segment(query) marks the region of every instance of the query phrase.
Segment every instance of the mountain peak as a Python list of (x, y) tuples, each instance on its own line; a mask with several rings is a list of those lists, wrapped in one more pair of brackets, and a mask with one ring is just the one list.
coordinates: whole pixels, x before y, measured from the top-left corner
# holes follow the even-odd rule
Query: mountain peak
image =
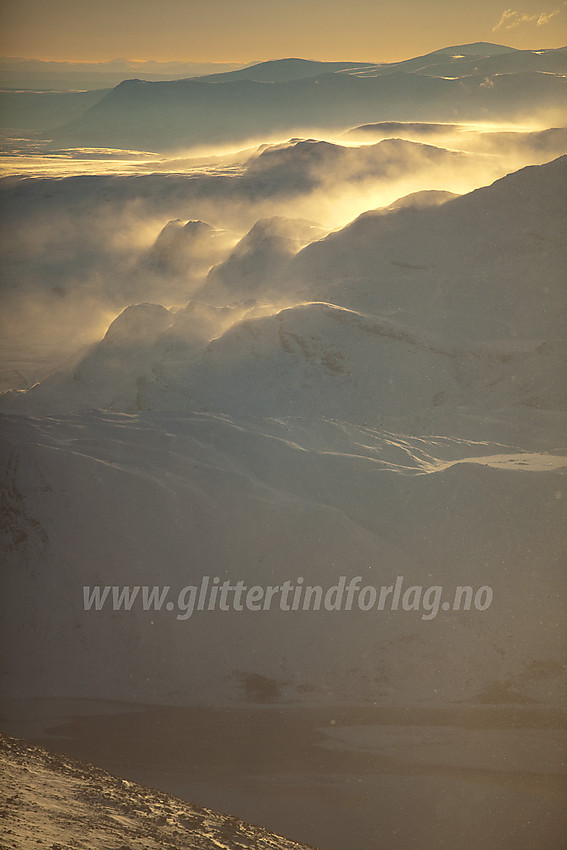
[(431, 55), (441, 55), (459, 53), (465, 55), (489, 56), (507, 53), (516, 53), (518, 49), (502, 45), (484, 42), (476, 42), (467, 44), (450, 46), (433, 51)]

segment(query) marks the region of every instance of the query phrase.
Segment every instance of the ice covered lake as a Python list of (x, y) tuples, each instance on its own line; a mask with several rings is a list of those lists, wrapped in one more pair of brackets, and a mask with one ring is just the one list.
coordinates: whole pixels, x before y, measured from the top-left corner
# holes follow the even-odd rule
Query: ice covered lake
[(169, 707), (75, 700), (26, 700), (1, 703), (1, 729), (80, 759), (89, 760), (118, 775), (166, 791), (187, 800), (233, 814), (324, 850), (350, 850), (457, 847), (467, 850), (490, 847), (528, 849), (560, 846), (565, 827), (567, 717), (562, 709), (534, 706), (405, 706), (400, 708), (356, 707), (268, 707), (232, 708)]

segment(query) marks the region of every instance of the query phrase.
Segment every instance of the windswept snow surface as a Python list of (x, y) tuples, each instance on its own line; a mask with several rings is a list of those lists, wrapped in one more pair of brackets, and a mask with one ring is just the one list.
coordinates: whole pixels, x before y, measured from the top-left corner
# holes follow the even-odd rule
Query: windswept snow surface
[[(309, 222), (278, 217), (258, 221), (232, 250), (215, 228), (196, 222), (167, 224), (147, 256), (165, 276), (178, 261), (225, 247), (229, 256), (211, 272), (186, 306), (132, 303), (111, 323), (102, 339), (73, 364), (25, 391), (12, 391), (3, 396), (6, 494), (7, 682), (12, 695), (108, 696), (149, 701), (219, 702), (247, 700), (240, 672), (273, 680), (273, 698), (286, 701), (481, 701), (498, 692), (513, 700), (560, 700), (562, 689), (562, 620), (565, 493), (564, 376), (565, 158), (509, 175), (490, 186), (437, 205), (401, 205), (365, 214), (329, 236)], [(402, 576), (405, 588), (441, 586), (450, 609), (456, 586), (489, 587), (492, 601), (486, 610), (425, 612), (408, 590), (397, 610), (367, 610), (355, 601), (350, 610), (288, 611), (277, 601), (260, 610), (205, 610), (183, 617), (178, 594), (204, 577), (253, 586), (331, 586), (359, 575), (361, 586), (391, 586)], [(169, 586), (160, 611), (133, 610), (83, 610), (83, 587)]]
[[(565, 294), (567, 165), (564, 109), (557, 104), (564, 83), (564, 51), (519, 51), (479, 43), (446, 49), (393, 66), (284, 60), (205, 80), (124, 83), (52, 140), (19, 148), (15, 138), (2, 167), (2, 314), (0, 423), (2, 446), (2, 684), (9, 717), (35, 710), (43, 730), (59, 706), (136, 704), (124, 722), (135, 742), (126, 754), (119, 722), (94, 712), (82, 741), (102, 741), (109, 757), (148, 771), (151, 785), (166, 780), (224, 811), (240, 800), (245, 818), (332, 850), (419, 846), (431, 850), (441, 843), (476, 850), (492, 842), (531, 850), (536, 833), (552, 845), (560, 827), (556, 794), (563, 778), (555, 765), (544, 775), (534, 753), (536, 739), (558, 748), (565, 700), (565, 574), (567, 491)], [(100, 144), (163, 144), (164, 127), (176, 150), (145, 155), (99, 148)], [(262, 762), (249, 759), (258, 721), (264, 724)], [(80, 747), (80, 723), (69, 720), (67, 745)], [(218, 148), (191, 148), (191, 139), (223, 142)], [(187, 710), (197, 725), (186, 736)], [(472, 722), (479, 735), (459, 735)], [(141, 754), (138, 737), (155, 748)], [(508, 757), (518, 743), (524, 756)]]

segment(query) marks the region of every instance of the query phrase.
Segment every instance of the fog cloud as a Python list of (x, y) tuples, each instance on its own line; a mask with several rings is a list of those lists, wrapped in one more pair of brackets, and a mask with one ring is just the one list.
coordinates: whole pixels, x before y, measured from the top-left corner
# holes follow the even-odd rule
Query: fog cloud
[[(155, 303), (177, 312), (176, 328), (190, 328), (193, 336), (200, 321), (205, 325), (201, 338), (214, 336), (221, 308), (252, 299), (255, 311), (270, 303), (290, 304), (278, 287), (286, 266), (304, 245), (319, 239), (368, 210), (387, 209), (408, 196), (406, 207), (440, 202), (454, 194), (463, 194), (525, 165), (543, 163), (567, 151), (567, 130), (534, 126), (533, 114), (527, 125), (384, 123), (342, 136), (313, 131), (311, 136), (255, 144), (239, 150), (237, 144), (220, 150), (191, 149), (161, 158), (158, 172), (154, 162), (137, 162), (128, 175), (103, 173), (68, 177), (8, 178), (0, 182), (4, 203), (3, 239), (0, 252), (5, 276), (0, 297), (3, 315), (3, 360), (0, 388), (27, 386), (67, 363), (101, 338), (112, 320), (131, 304)], [(200, 309), (181, 315), (194, 300), (215, 305), (214, 320)], [(89, 162), (83, 149), (81, 159), (67, 158), (82, 170), (86, 162), (101, 164), (97, 151)]]

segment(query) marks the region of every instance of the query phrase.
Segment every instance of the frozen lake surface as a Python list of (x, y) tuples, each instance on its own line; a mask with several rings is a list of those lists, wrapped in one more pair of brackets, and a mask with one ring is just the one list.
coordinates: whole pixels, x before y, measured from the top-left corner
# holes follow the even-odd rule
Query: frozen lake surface
[(28, 700), (1, 704), (1, 729), (71, 756), (91, 761), (116, 774), (239, 817), (325, 850), (350, 850), (457, 847), (469, 850), (487, 847), (518, 850), (560, 846), (565, 831), (566, 763), (566, 718), (564, 710), (527, 706), (366, 707), (334, 707), (304, 708), (273, 706), (258, 708), (149, 707), (99, 701)]

